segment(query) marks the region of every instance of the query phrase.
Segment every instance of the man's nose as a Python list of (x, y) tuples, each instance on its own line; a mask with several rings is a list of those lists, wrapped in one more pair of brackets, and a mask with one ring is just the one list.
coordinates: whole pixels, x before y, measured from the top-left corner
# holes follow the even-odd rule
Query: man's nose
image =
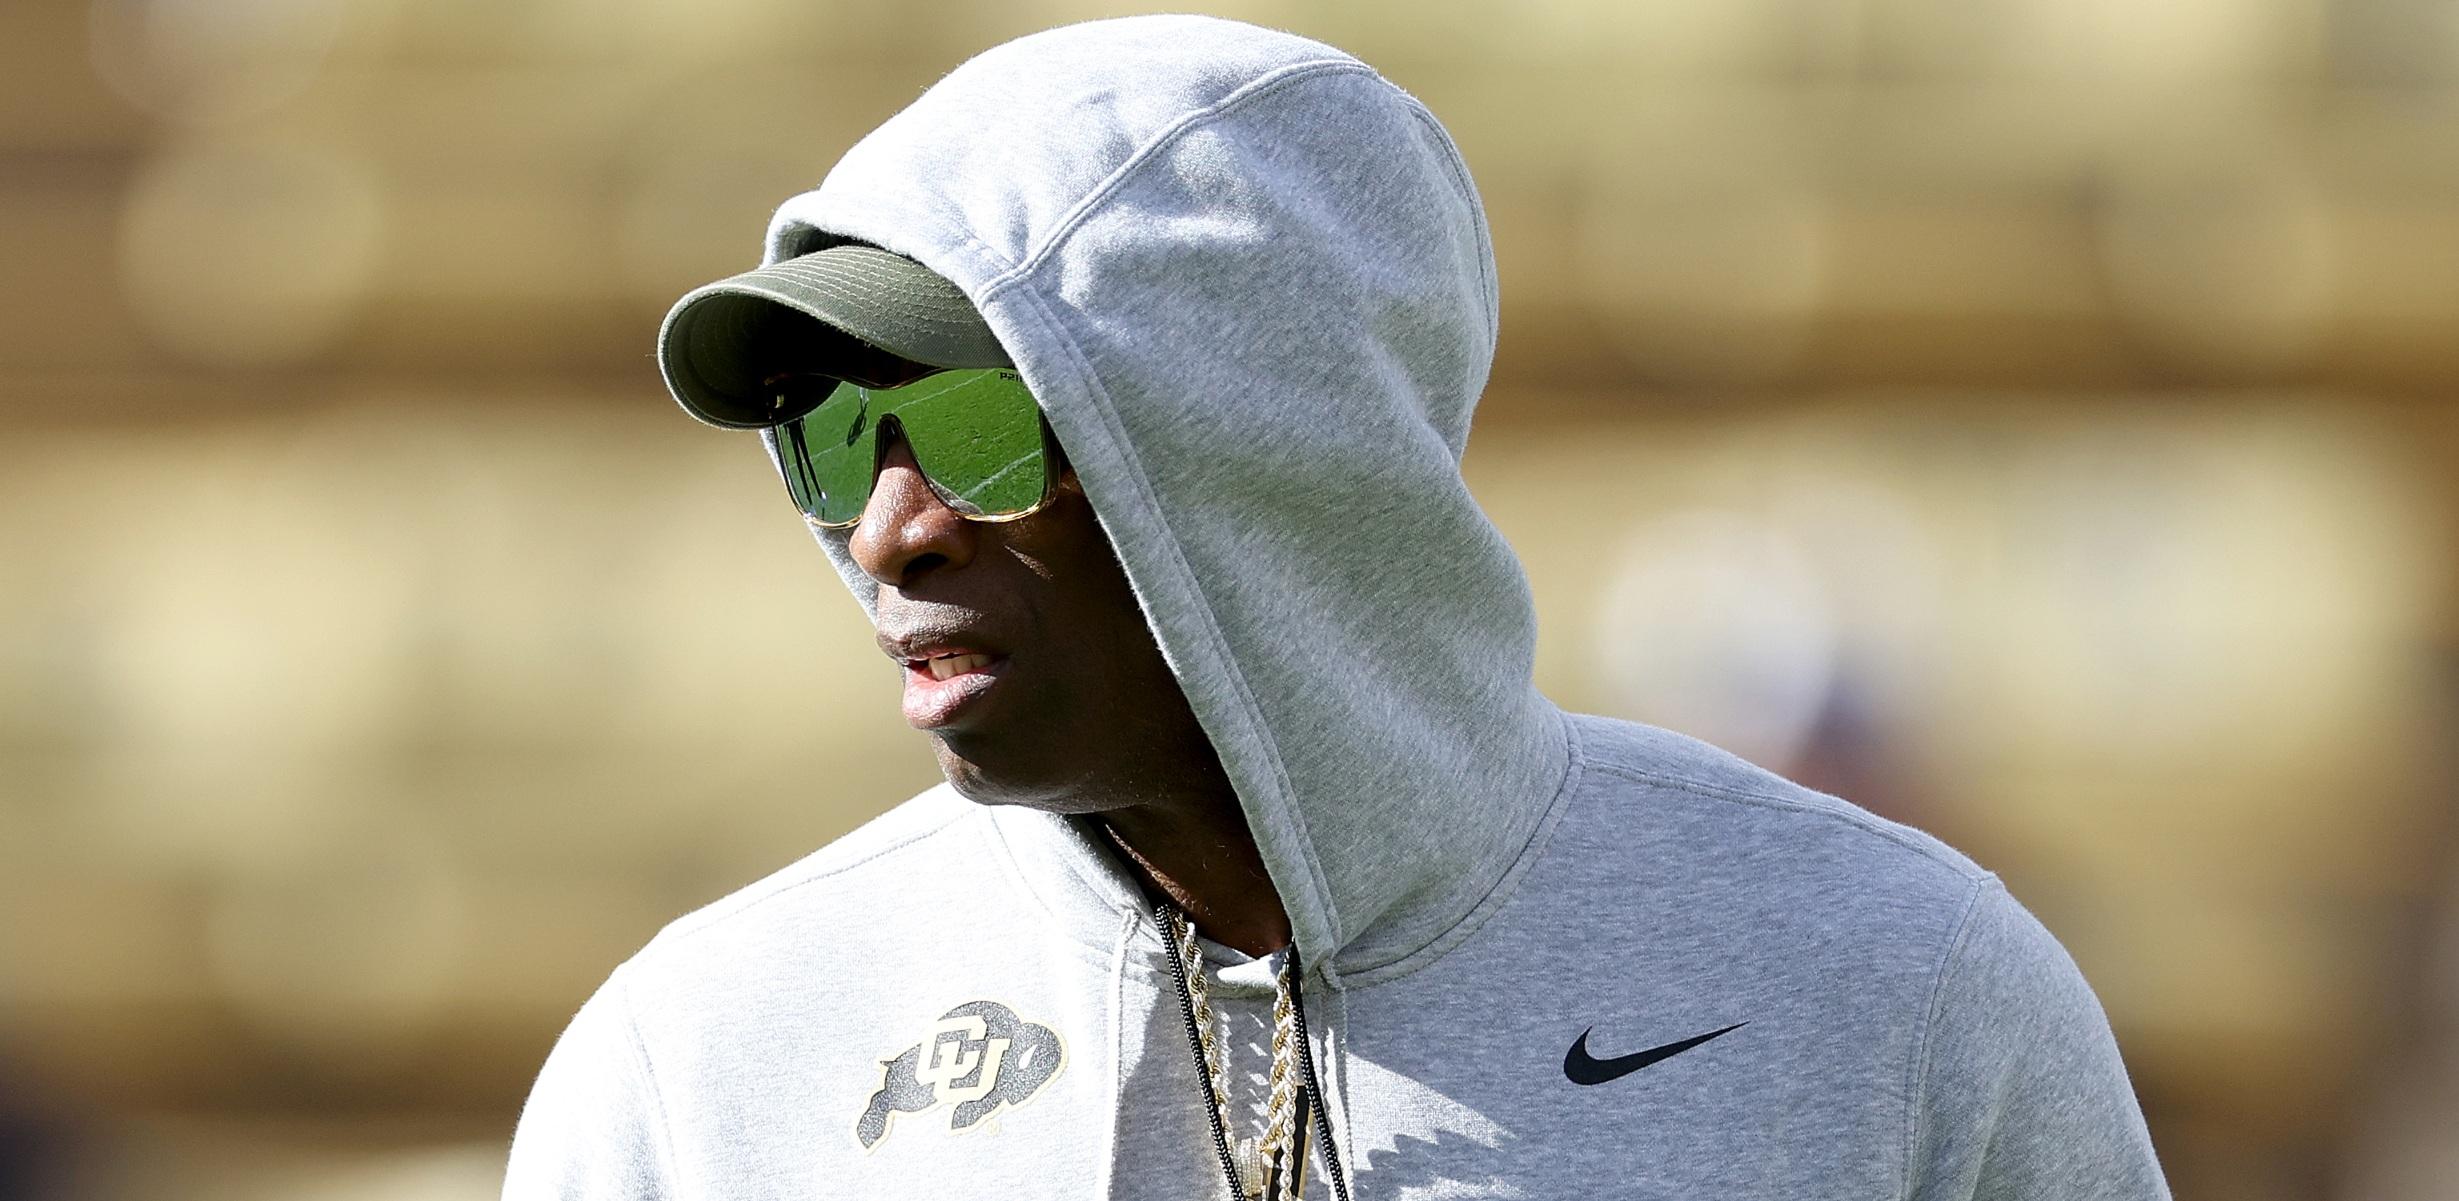
[(888, 430), (881, 435), (889, 440), (870, 496), (850, 540), (848, 551), (858, 566), (879, 583), (906, 588), (931, 571), (959, 568), (971, 561), (976, 544), (975, 524), (944, 503), (928, 484), (900, 430)]

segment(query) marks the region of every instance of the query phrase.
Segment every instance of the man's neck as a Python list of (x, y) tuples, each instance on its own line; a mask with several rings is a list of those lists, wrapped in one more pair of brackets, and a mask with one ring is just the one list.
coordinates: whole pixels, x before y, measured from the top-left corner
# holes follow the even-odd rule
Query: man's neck
[(1287, 946), (1290, 940), (1290, 924), (1234, 796), (1221, 804), (1181, 809), (1147, 805), (1112, 811), (1097, 817), (1143, 882), (1184, 911), (1205, 937), (1250, 955), (1262, 956)]

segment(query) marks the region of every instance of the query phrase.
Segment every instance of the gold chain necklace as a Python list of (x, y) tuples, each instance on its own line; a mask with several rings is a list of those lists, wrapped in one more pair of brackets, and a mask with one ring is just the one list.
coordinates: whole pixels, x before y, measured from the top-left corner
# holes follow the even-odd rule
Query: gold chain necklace
[(1300, 1113), (1307, 1099), (1298, 1058), (1296, 1008), (1293, 1002), (1294, 959), (1285, 962), (1276, 977), (1271, 1058), (1264, 1128), (1258, 1136), (1232, 1140), (1225, 1055), (1217, 1037), (1200, 943), (1192, 920), (1175, 906), (1156, 905), (1170, 949), (1198, 1065), (1208, 1096), (1215, 1139), (1234, 1197), (1254, 1201), (1299, 1201), (1304, 1185), (1307, 1127)]

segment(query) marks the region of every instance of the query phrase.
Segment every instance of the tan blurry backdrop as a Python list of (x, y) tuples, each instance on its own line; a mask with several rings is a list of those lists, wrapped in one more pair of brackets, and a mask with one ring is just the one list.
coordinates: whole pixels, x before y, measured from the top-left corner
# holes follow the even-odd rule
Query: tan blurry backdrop
[[(2459, 6), (2438, 0), (1543, 0), (1471, 8), (1295, 1), (1212, 7), (1342, 44), (1424, 98), (1459, 138), (1491, 209), (1505, 301), (1502, 358), (1469, 455), (1472, 483), (1528, 562), (1543, 613), (1540, 681), (1560, 702), (1683, 728), (1949, 838), (2000, 870), (2072, 949), (2106, 1000), (2182, 1198), (2420, 1199), (2459, 1196), (2459, 608)], [(0, 29), (0, 1197), (478, 1199), (492, 1194), (517, 1103), (556, 1030), (607, 970), (669, 918), (784, 864), (935, 777), (861, 623), (748, 439), (693, 426), (663, 396), (649, 354), (655, 321), (684, 288), (752, 263), (767, 210), (966, 53), (1027, 30), (1114, 10), (1068, 0), (922, 5), (871, 0), (10, 0)]]

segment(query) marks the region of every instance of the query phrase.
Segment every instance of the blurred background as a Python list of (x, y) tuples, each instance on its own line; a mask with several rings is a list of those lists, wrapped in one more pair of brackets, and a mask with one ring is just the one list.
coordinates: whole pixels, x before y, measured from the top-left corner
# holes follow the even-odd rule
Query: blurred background
[[(1505, 6), (1282, 2), (1208, 7), (1341, 44), (1422, 97), (1457, 135), (1490, 207), (1504, 290), (1503, 348), (1468, 460), (1472, 484), (1529, 563), (1543, 615), (1541, 683), (1564, 704), (1672, 725), (1946, 837), (2000, 871), (2070, 947), (2106, 1001), (2181, 1198), (2407, 1200), (2459, 1197), (2459, 558), (2459, 5), (2429, 0), (1527, 0)], [(424, 0), (9, 0), (0, 16), (0, 1198), (452, 1201), (493, 1196), (517, 1105), (556, 1031), (607, 971), (670, 918), (787, 863), (936, 777), (868, 635), (749, 439), (695, 426), (663, 395), (650, 354), (656, 319), (685, 288), (754, 263), (767, 211), (951, 65), (1013, 34), (1126, 9), (1066, 0)]]

